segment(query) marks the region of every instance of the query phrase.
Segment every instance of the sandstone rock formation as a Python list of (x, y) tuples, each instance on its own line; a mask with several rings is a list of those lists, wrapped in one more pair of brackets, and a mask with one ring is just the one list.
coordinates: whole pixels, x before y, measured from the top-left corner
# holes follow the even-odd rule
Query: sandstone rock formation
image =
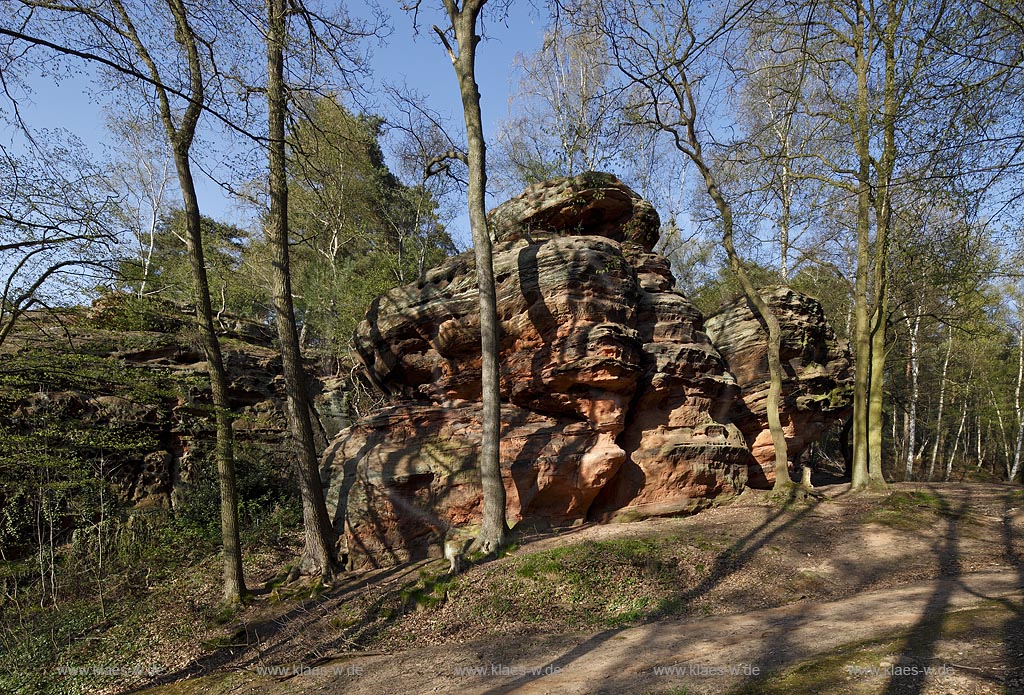
[[(536, 185), (490, 213), (501, 337), (502, 440), (501, 455), (510, 524), (555, 525), (676, 513), (728, 498), (744, 488), (752, 460), (742, 421), (752, 430), (757, 417), (742, 419), (741, 385), (707, 335), (700, 311), (675, 288), (667, 259), (653, 252), (660, 222), (652, 206), (611, 175), (593, 173)], [(478, 473), (480, 373), (479, 323), (473, 254), (451, 257), (417, 283), (394, 289), (373, 302), (354, 339), (370, 379), (392, 398), (392, 405), (342, 431), (326, 451), (322, 473), (337, 527), (346, 531), (347, 551), (354, 564), (385, 564), (434, 553), (448, 529), (478, 521), (482, 504)], [(823, 427), (833, 411), (816, 411)], [(821, 321), (820, 310), (806, 321)]]
[[(783, 330), (780, 355), (786, 375), (780, 407), (780, 416), (792, 460), (811, 444), (818, 440), (835, 421), (850, 414), (852, 399), (852, 365), (847, 347), (838, 341), (818, 302), (787, 287), (779, 287), (765, 295), (770, 308), (779, 319)], [(729, 415), (743, 433), (757, 466), (751, 467), (749, 484), (760, 487), (774, 482), (774, 447), (767, 425), (766, 405), (769, 382), (765, 333), (747, 300), (741, 298), (731, 303), (706, 321), (708, 334), (741, 388), (742, 394)]]

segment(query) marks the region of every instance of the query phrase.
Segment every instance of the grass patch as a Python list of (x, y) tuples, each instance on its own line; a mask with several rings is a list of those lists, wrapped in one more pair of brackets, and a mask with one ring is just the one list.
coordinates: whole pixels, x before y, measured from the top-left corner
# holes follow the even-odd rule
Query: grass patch
[(204, 695), (226, 695), (239, 692), (240, 687), (251, 689), (270, 680), (269, 678), (244, 671), (230, 672), (218, 673), (151, 688), (147, 688), (144, 692), (148, 695), (195, 695), (200, 692)]
[(500, 623), (504, 621), (562, 625), (568, 629), (614, 628), (682, 611), (685, 607), (679, 595), (691, 582), (695, 565), (703, 568), (704, 563), (692, 563), (686, 558), (699, 552), (678, 537), (588, 541), (518, 557), (512, 556), (500, 567), (488, 568), (485, 574), (473, 578), (461, 577), (447, 587), (452, 610), (486, 622)]
[(953, 512), (939, 496), (927, 491), (919, 490), (915, 491), (895, 491), (883, 499), (869, 514), (866, 521), (883, 525), (900, 530), (921, 530), (932, 524), (937, 516), (954, 516)]
[(444, 604), (448, 596), (448, 592), (456, 577), (445, 573), (434, 574), (426, 570), (421, 570), (418, 580), (402, 589), (399, 595), (401, 600), (407, 611), (412, 610), (418, 611), (434, 609)]

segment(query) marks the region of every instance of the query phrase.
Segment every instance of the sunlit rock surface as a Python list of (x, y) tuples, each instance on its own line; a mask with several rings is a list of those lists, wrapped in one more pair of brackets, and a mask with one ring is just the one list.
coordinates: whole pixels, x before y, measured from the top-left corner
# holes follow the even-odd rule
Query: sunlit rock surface
[[(703, 316), (675, 286), (667, 259), (654, 252), (659, 222), (652, 206), (611, 175), (594, 173), (538, 184), (489, 213), (501, 334), (502, 464), (509, 523), (542, 527), (685, 512), (732, 497), (745, 487), (750, 469), (762, 479), (765, 471), (750, 454), (757, 405), (742, 389), (758, 369), (742, 367), (742, 359), (758, 357), (749, 330), (736, 340), (735, 365), (745, 376), (741, 381), (705, 331)], [(328, 447), (322, 469), (329, 505), (353, 566), (382, 565), (437, 554), (448, 528), (477, 523), (483, 506), (477, 466), (480, 440), (480, 328), (473, 253), (464, 253), (427, 272), (421, 282), (397, 288), (376, 299), (356, 332), (355, 343), (371, 380), (392, 398), (391, 405), (343, 430)], [(818, 410), (817, 430), (827, 427), (835, 410)], [(819, 309), (807, 313), (807, 322), (825, 321)], [(807, 444), (794, 436), (795, 447)]]

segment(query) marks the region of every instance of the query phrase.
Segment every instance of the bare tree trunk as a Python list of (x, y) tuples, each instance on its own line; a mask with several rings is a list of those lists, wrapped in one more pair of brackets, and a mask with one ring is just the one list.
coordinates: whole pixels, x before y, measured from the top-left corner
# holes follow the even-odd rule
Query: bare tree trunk
[(296, 471), (302, 500), (305, 537), (305, 548), (297, 569), (299, 573), (329, 579), (335, 571), (334, 543), (335, 535), (327, 510), (318, 468), (318, 460), (310, 412), (310, 401), (299, 345), (292, 295), (288, 238), (288, 191), (285, 137), (285, 119), (287, 111), (284, 77), (284, 47), (287, 37), (286, 14), (286, 0), (268, 0), (268, 80), (267, 84), (269, 133), (270, 210), (267, 233), (271, 255), (271, 284), (287, 397), (290, 429), (298, 449)]
[[(244, 581), (238, 523), (238, 500), (235, 476), (234, 445), (227, 375), (214, 325), (212, 305), (203, 249), (200, 209), (191, 170), (190, 151), (205, 98), (201, 63), (196, 37), (189, 24), (187, 12), (181, 0), (165, 0), (175, 23), (174, 37), (186, 55), (191, 99), (177, 126), (167, 93), (162, 87), (156, 87), (161, 119), (173, 150), (173, 157), (182, 196), (186, 229), (186, 243), (194, 288), (196, 320), (208, 367), (216, 425), (216, 455), (221, 496), (221, 520), (224, 561), (223, 599), (227, 603), (239, 602), (246, 592)], [(138, 55), (148, 67), (155, 82), (161, 84), (156, 66), (143, 42), (129, 22), (127, 12), (118, 0), (116, 4), (122, 16), (129, 25), (131, 39)]]
[[(965, 398), (962, 417), (954, 442), (954, 446), (946, 463), (944, 475), (944, 481), (947, 482), (950, 480), (951, 473), (954, 461), (964, 429), (967, 418), (968, 410), (968, 400)], [(965, 449), (968, 447), (965, 444)]]
[(748, 301), (767, 329), (767, 359), (769, 370), (769, 389), (766, 402), (767, 417), (775, 454), (775, 491), (785, 491), (793, 486), (793, 480), (789, 473), (788, 450), (779, 410), (782, 388), (783, 373), (780, 354), (781, 346), (781, 328), (778, 320), (764, 299), (758, 294), (735, 248), (733, 211), (703, 153), (702, 143), (696, 128), (699, 107), (693, 93), (693, 86), (684, 69), (678, 69), (683, 110), (686, 115), (686, 139), (688, 147), (684, 151), (701, 173), (708, 194), (718, 210), (722, 224), (722, 243), (727, 255), (730, 268), (738, 280)]
[[(898, 461), (906, 461), (907, 457), (912, 455), (912, 447), (908, 447), (907, 443), (909, 439), (909, 410), (903, 407), (903, 418), (902, 427), (897, 440), (896, 426), (894, 422), (893, 433), (894, 441), (896, 441), (896, 457)], [(894, 421), (895, 419), (895, 409), (894, 411)], [(904, 479), (908, 479), (905, 474)]]
[(871, 374), (871, 331), (869, 323), (868, 294), (868, 271), (871, 243), (870, 235), (872, 186), (870, 179), (871, 165), (869, 124), (871, 117), (868, 100), (868, 63), (865, 46), (867, 17), (862, 3), (858, 3), (854, 31), (855, 73), (857, 84), (854, 143), (858, 161), (857, 188), (857, 220), (856, 233), (857, 243), (854, 300), (854, 357), (855, 363), (854, 386), (852, 489), (859, 489), (868, 485), (870, 380)]
[(812, 469), (810, 465), (804, 465), (802, 471), (801, 486), (807, 489), (813, 489), (812, 478)]
[[(881, 153), (873, 163), (876, 174), (876, 189), (874, 197), (876, 232), (874, 243), (873, 274), (874, 293), (871, 332), (871, 347), (868, 419), (868, 478), (874, 487), (884, 486), (882, 420), (884, 412), (884, 381), (887, 353), (885, 340), (888, 324), (888, 254), (892, 219), (890, 182), (895, 165), (896, 144), (895, 140), (898, 105), (896, 63), (896, 43), (903, 12), (902, 5), (890, 0), (885, 5), (887, 16), (879, 43), (884, 52), (885, 62), (881, 116), (882, 144)], [(864, 151), (871, 153), (867, 146)]]
[(467, 201), (476, 263), (480, 312), (482, 368), (482, 394), (483, 424), (480, 467), (484, 501), (483, 517), (480, 531), (470, 548), (471, 552), (493, 553), (506, 543), (508, 529), (506, 519), (506, 494), (500, 471), (500, 389), (498, 355), (499, 327), (496, 306), (496, 296), (490, 235), (487, 228), (485, 205), (486, 183), (486, 149), (483, 131), (479, 89), (475, 76), (475, 51), (480, 38), (477, 34), (477, 21), (485, 0), (465, 0), (460, 10), (455, 0), (443, 0), (458, 47), (457, 56), (442, 32), (434, 27), (445, 43), (459, 83), (467, 135), (469, 180)]
[(181, 184), (187, 233), (187, 245), (194, 287), (196, 291), (195, 312), (201, 340), (208, 366), (216, 423), (216, 453), (221, 496), (221, 520), (224, 555), (224, 600), (229, 603), (239, 601), (245, 592), (242, 566), (238, 522), (238, 499), (234, 465), (232, 420), (226, 372), (215, 328), (202, 246), (201, 217), (189, 166), (187, 153), (176, 151), (175, 158)]
[(976, 462), (976, 468), (982, 468), (984, 457), (984, 451), (982, 443), (982, 428), (983, 430), (981, 414), (976, 417), (975, 423), (976, 422), (977, 435), (976, 446), (977, 457)]
[[(857, 166), (855, 187), (857, 198), (855, 304), (854, 458), (852, 488), (885, 486), (882, 468), (882, 422), (884, 390), (885, 343), (888, 315), (887, 281), (892, 192), (890, 182), (895, 164), (896, 142), (896, 121), (902, 98), (897, 90), (896, 43), (902, 21), (903, 6), (896, 2), (885, 2), (880, 8), (858, 0), (854, 14), (848, 15), (852, 32), (849, 42), (854, 52), (852, 66), (856, 89), (851, 121)], [(875, 53), (884, 50), (885, 74), (882, 81), (869, 79)], [(870, 99), (881, 91), (882, 109), (872, 108)], [(882, 150), (875, 156), (871, 149), (880, 140)], [(880, 134), (872, 134), (875, 122), (881, 126)], [(879, 22), (882, 11), (886, 13), (884, 25)], [(875, 225), (875, 238), (871, 237), (872, 221)], [(869, 262), (873, 273), (869, 281)]]
[(917, 452), (916, 439), (917, 404), (920, 396), (919, 383), (920, 366), (919, 351), (919, 334), (921, 309), (919, 308), (914, 322), (909, 333), (910, 341), (910, 357), (909, 361), (910, 373), (910, 400), (908, 412), (905, 473), (905, 480), (912, 480), (914, 476), (914, 465)]
[(952, 349), (952, 328), (950, 325), (949, 332), (947, 351), (943, 365), (942, 375), (940, 385), (939, 401), (936, 425), (936, 438), (929, 466), (928, 477), (929, 482), (933, 479), (936, 462), (942, 439), (942, 422), (948, 370)]
[[(885, 339), (886, 331), (887, 299), (883, 296), (872, 320), (870, 363), (871, 373), (869, 384), (869, 401), (868, 410), (869, 416), (868, 439), (869, 456), (868, 467), (868, 477), (873, 485), (885, 484), (882, 468), (883, 454), (884, 374), (886, 355)], [(884, 282), (883, 287), (876, 291), (885, 292)]]
[(775, 491), (782, 491), (792, 487), (793, 482), (788, 469), (788, 449), (781, 421), (779, 407), (782, 391), (782, 368), (780, 355), (781, 329), (778, 319), (764, 300), (757, 292), (740, 260), (733, 241), (733, 220), (731, 207), (723, 195), (709, 169), (705, 166), (701, 157), (699, 142), (690, 142), (699, 161), (694, 161), (704, 177), (708, 192), (718, 208), (723, 224), (723, 245), (727, 253), (730, 267), (740, 283), (748, 300), (767, 328), (768, 335), (767, 356), (769, 371), (769, 388), (766, 404), (768, 423), (773, 442), (775, 457)]
[(894, 450), (897, 454), (896, 459), (902, 460), (904, 453), (904, 444), (899, 440), (897, 426), (898, 418), (896, 410), (894, 407), (892, 414), (891, 423), (891, 434)]
[(997, 399), (995, 395), (994, 390), (990, 389), (990, 393), (997, 416), (997, 424), (999, 425), (1001, 437), (1000, 438), (1003, 450), (1005, 462), (1005, 469), (1008, 476), (1012, 459), (1010, 441), (1006, 431), (1005, 425), (1000, 407)]
[(1024, 406), (1021, 402), (1022, 381), (1024, 381), (1024, 321), (1018, 326), (1018, 346), (1019, 350), (1018, 363), (1018, 373), (1015, 390), (1014, 401), (1015, 412), (1017, 419), (1018, 427), (1013, 456), (1012, 465), (1008, 464), (1008, 482), (1013, 483), (1016, 479), (1020, 469), (1022, 453), (1022, 446), (1024, 446)]
[(155, 242), (155, 233), (156, 221), (154, 212), (154, 217), (149, 226), (149, 240), (147, 248), (143, 251), (143, 270), (142, 277), (139, 288), (138, 296), (141, 298), (145, 296), (145, 289), (149, 276), (151, 263)]
[(168, 173), (165, 164), (164, 171), (164, 177), (161, 181), (158, 188), (151, 197), (152, 208), (150, 218), (148, 222), (148, 242), (143, 251), (143, 269), (138, 296), (141, 298), (145, 296), (145, 289), (150, 273), (155, 244), (156, 229), (159, 221), (159, 214)]

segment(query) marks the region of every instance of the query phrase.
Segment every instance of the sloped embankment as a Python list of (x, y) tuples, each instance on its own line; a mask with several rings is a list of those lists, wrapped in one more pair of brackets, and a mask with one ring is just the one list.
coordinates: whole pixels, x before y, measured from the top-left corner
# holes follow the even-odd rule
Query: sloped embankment
[[(150, 693), (403, 693), (414, 692), (525, 693), (562, 692), (819, 693), (825, 677), (830, 692), (848, 695), (885, 692), (952, 693), (1019, 692), (1024, 644), (1024, 497), (1019, 488), (994, 485), (900, 485), (889, 495), (852, 495), (845, 486), (828, 487), (824, 499), (783, 509), (763, 503), (762, 493), (747, 493), (738, 504), (689, 517), (580, 528), (561, 534), (525, 539), (507, 556), (448, 581), (436, 561), (352, 575), (336, 588), (316, 598), (287, 606), (254, 605), (231, 626), (233, 638), (250, 646), (219, 650), (214, 668), (212, 655), (164, 677), (165, 685)], [(923, 666), (949, 667), (925, 675)], [(734, 665), (747, 673), (726, 673)]]

